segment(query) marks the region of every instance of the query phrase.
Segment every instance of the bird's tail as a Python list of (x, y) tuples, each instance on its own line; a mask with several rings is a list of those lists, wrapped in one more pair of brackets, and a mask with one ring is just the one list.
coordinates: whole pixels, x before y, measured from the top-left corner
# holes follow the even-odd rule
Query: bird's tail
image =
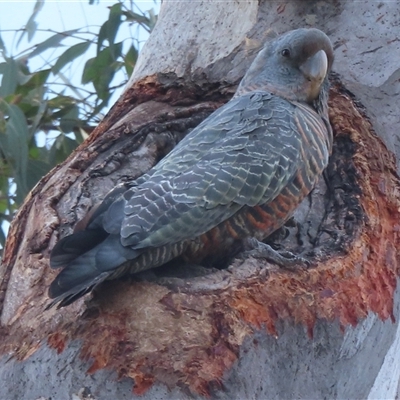
[(50, 260), (50, 267), (54, 269), (64, 267), (83, 254), (89, 251), (106, 239), (109, 234), (105, 231), (101, 229), (94, 230), (86, 230), (80, 231), (65, 237), (58, 242), (51, 251)]
[(50, 298), (54, 299), (45, 309), (49, 309), (58, 303), (57, 308), (63, 307), (70, 304), (116, 273), (119, 267), (128, 261), (137, 257), (140, 253), (132, 249), (122, 246), (118, 235), (111, 235), (104, 231), (100, 230), (85, 230), (73, 234), (62, 239), (54, 248), (50, 257), (50, 264), (52, 268), (65, 267), (58, 275), (50, 285), (48, 294)]

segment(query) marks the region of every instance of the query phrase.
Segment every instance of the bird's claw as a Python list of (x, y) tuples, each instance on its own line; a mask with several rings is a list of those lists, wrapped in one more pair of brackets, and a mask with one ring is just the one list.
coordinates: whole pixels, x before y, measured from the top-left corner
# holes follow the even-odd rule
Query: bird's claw
[(303, 266), (310, 267), (311, 265), (310, 261), (300, 256), (294, 254), (288, 251), (279, 251), (275, 250), (269, 245), (259, 241), (254, 238), (250, 238), (245, 241), (245, 248), (249, 250), (244, 252), (244, 255), (249, 256), (256, 258), (264, 258), (271, 262), (276, 264), (283, 268), (294, 271), (299, 269)]

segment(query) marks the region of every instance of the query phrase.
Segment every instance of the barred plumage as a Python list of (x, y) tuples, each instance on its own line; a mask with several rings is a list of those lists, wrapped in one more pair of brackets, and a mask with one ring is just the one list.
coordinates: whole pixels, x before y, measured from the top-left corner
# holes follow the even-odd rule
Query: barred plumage
[(217, 260), (245, 238), (252, 237), (262, 240), (283, 224), (292, 214), (299, 203), (312, 189), (327, 164), (332, 144), (332, 135), (327, 113), (328, 73), (334, 60), (331, 43), (325, 34), (315, 29), (300, 29), (281, 36), (266, 44), (243, 79), (233, 99), (215, 112), (188, 135), (170, 153), (145, 175), (127, 186), (120, 186), (110, 193), (91, 217), (85, 230), (62, 239), (51, 252), (51, 264), (52, 268), (65, 267), (50, 286), (49, 296), (56, 299), (50, 304), (68, 305), (106, 279), (113, 279), (121, 275), (159, 266), (179, 256), (191, 261)]

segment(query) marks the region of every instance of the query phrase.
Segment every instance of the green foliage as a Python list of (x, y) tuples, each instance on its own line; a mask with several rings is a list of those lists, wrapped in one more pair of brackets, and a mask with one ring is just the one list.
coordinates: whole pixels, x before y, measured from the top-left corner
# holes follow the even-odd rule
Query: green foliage
[[(16, 55), (11, 55), (0, 35), (0, 237), (0, 248), (5, 244), (4, 221), (10, 221), (17, 208), (39, 179), (58, 163), (62, 162), (87, 136), (98, 123), (109, 102), (111, 95), (115, 90), (124, 86), (132, 71), (137, 59), (139, 48), (138, 38), (129, 37), (117, 42), (117, 34), (122, 24), (143, 28), (149, 33), (157, 20), (154, 12), (138, 13), (134, 2), (120, 0), (109, 8), (109, 16), (99, 29), (94, 30), (88, 27), (60, 32), (47, 32), (48, 36), (45, 40), (28, 48)], [(14, 32), (18, 38), (16, 46), (20, 45), (22, 39), (32, 41), (39, 30), (36, 18), (43, 8), (44, 0), (37, 0), (32, 13), (24, 27)], [(83, 60), (84, 66), (81, 78), (82, 85), (72, 82), (65, 74)], [(40, 58), (45, 61), (42, 67), (31, 70), (31, 60)], [(40, 147), (38, 143), (44, 135), (46, 144)], [(52, 58), (54, 49), (58, 50), (58, 57)], [(95, 50), (95, 56), (89, 58), (89, 53)], [(87, 0), (97, 8), (97, 2)], [(60, 51), (63, 46), (66, 50)]]

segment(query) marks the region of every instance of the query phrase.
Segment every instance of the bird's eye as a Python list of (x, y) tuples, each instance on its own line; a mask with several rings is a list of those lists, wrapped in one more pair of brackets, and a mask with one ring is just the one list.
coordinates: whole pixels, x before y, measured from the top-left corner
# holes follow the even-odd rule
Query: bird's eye
[(286, 48), (282, 50), (281, 53), (282, 56), (288, 58), (290, 57), (290, 50)]

